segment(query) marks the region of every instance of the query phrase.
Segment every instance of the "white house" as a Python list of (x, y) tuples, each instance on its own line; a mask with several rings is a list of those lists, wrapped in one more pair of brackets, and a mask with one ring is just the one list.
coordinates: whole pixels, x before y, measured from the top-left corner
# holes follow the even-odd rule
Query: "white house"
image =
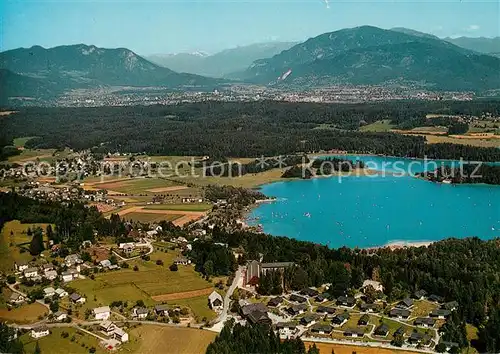
[(110, 316), (111, 312), (111, 311), (109, 306), (105, 306), (101, 307), (95, 308), (93, 310), (94, 315), (96, 320), (108, 320)]
[(10, 303), (19, 304), (24, 302), (25, 301), (25, 297), (23, 295), (14, 292), (10, 297), (9, 301)]
[(68, 292), (67, 292), (63, 289), (61, 288), (59, 288), (55, 290), (55, 293), (61, 298), (63, 298), (69, 295)]
[(30, 267), (29, 266), (28, 264), (23, 264), (18, 266), (17, 267), (17, 268), (19, 272), (22, 272)]
[(51, 296), (55, 295), (55, 289), (51, 287), (48, 287), (43, 289), (44, 295), (45, 298), (49, 297), (53, 297)]
[(113, 322), (109, 321), (104, 321), (100, 323), (101, 332), (105, 333), (107, 336), (111, 336), (113, 332), (117, 327)]
[(120, 243), (119, 245), (119, 249), (120, 249), (125, 253), (130, 253), (134, 250), (135, 246), (134, 243), (130, 242), (131, 243)]
[(107, 259), (100, 261), (100, 265), (104, 268), (109, 268), (111, 266), (111, 262)]
[(67, 313), (66, 313), (62, 311), (58, 311), (54, 313), (54, 320), (60, 322), (61, 322), (67, 319)]
[(214, 291), (209, 295), (208, 300), (211, 310), (218, 311), (222, 310), (223, 306), (223, 300), (221, 295), (215, 291)]
[(35, 267), (29, 267), (31, 268), (26, 268), (23, 273), (26, 278), (33, 278), (38, 276), (38, 269)]
[(39, 326), (41, 327), (33, 328), (31, 331), (31, 337), (36, 338), (40, 338), (46, 336), (50, 334), (48, 327), (44, 326)]
[(69, 269), (61, 274), (61, 279), (65, 282), (69, 282), (79, 277), (79, 272), (75, 269)]
[(147, 318), (149, 312), (147, 308), (146, 308), (137, 307), (133, 309), (133, 316), (139, 318), (139, 319), (143, 319)]
[(58, 275), (56, 270), (46, 270), (44, 273), (44, 277), (49, 280), (53, 280), (57, 278)]
[(83, 261), (80, 257), (80, 256), (76, 254), (72, 254), (65, 257), (65, 263), (67, 267), (71, 267), (76, 265), (79, 264), (83, 263)]
[(117, 340), (118, 340), (123, 343), (128, 341), (129, 339), (128, 333), (126, 333), (123, 329), (116, 327), (112, 333), (112, 337)]

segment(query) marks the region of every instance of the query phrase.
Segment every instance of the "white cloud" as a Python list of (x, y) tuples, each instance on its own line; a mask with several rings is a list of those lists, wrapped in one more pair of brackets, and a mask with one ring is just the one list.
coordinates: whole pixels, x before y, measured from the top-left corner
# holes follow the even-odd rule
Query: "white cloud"
[(476, 31), (480, 29), (480, 26), (478, 25), (469, 25), (466, 30), (469, 31)]

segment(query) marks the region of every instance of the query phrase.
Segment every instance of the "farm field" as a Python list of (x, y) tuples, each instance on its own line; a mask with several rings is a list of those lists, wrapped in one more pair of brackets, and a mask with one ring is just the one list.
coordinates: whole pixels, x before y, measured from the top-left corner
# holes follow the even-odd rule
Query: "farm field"
[(163, 220), (168, 221), (175, 221), (183, 216), (181, 213), (177, 214), (165, 214), (157, 213), (137, 212), (128, 213), (123, 215), (123, 218), (127, 220), (131, 220), (139, 222), (148, 223), (152, 223), (159, 222)]
[[(24, 345), (24, 349), (26, 353), (33, 353), (35, 349), (37, 340), (38, 342), (42, 353), (61, 354), (88, 354), (90, 348), (94, 347), (97, 354), (106, 353), (107, 351), (99, 345), (99, 340), (92, 336), (74, 328), (56, 328), (54, 327), (50, 329), (51, 334), (36, 340), (30, 337), (29, 333), (23, 335), (20, 338)], [(62, 332), (66, 332), (70, 335), (66, 338), (61, 337)], [(76, 338), (72, 343), (71, 339), (72, 337)]]
[(435, 126), (425, 126), (421, 127), (416, 127), (410, 130), (413, 132), (417, 132), (415, 133), (421, 132), (425, 134), (426, 133), (442, 133), (446, 134), (448, 130), (448, 128), (447, 127)]
[(410, 351), (399, 350), (380, 348), (373, 348), (362, 346), (350, 345), (327, 343), (323, 343), (315, 342), (317, 343), (309, 342), (305, 342), (306, 348), (308, 348), (314, 344), (320, 351), (320, 353), (332, 353), (333, 351), (337, 354), (351, 354), (354, 352), (358, 354), (406, 354), (415, 353)]
[(359, 130), (363, 132), (385, 132), (389, 131), (395, 127), (396, 126), (390, 123), (391, 121), (387, 119), (388, 120), (383, 120), (379, 121), (366, 125), (362, 126)]
[(36, 302), (32, 304), (25, 304), (17, 308), (15, 308), (9, 311), (7, 308), (0, 308), (0, 320), (7, 322), (14, 322), (19, 324), (32, 323), (39, 321), (39, 316), (44, 316), (48, 313), (48, 309), (44, 306)]
[[(32, 259), (32, 257), (28, 251), (21, 253), (21, 248), (17, 245), (29, 243), (31, 241), (31, 237), (26, 234), (28, 228), (34, 229), (34, 227), (40, 227), (45, 231), (48, 224), (23, 224), (18, 221), (11, 221), (6, 223), (1, 231), (0, 238), (0, 271), (7, 271), (13, 269), (15, 261), (19, 264), (26, 263)], [(13, 234), (11, 237), (11, 231)]]
[(281, 169), (277, 168), (256, 174), (247, 174), (240, 177), (189, 177), (184, 179), (186, 183), (190, 183), (201, 186), (204, 186), (212, 184), (221, 185), (228, 185), (236, 187), (251, 188), (255, 188), (261, 185), (281, 180), (281, 176), (286, 169)]
[[(208, 307), (208, 295), (203, 295), (195, 297), (192, 298), (178, 299), (170, 301), (169, 304), (173, 306), (189, 307), (191, 310), (197, 322), (202, 321), (205, 317), (209, 321), (216, 317), (216, 313)], [(209, 294), (214, 290), (211, 288)]]
[(19, 163), (31, 161), (36, 161), (34, 160), (38, 159), (42, 161), (52, 162), (55, 158), (53, 155), (56, 149), (37, 149), (35, 150), (25, 149), (18, 155), (9, 157), (7, 162), (15, 162)]
[(190, 204), (186, 203), (187, 204), (169, 204), (149, 205), (145, 206), (144, 210), (165, 210), (186, 211), (207, 211), (211, 209), (212, 205), (205, 203), (194, 204)]
[(141, 216), (136, 214), (156, 214), (158, 218), (157, 220), (168, 220), (168, 218), (174, 216), (173, 223), (178, 226), (181, 226), (191, 221), (193, 221), (203, 217), (206, 212), (190, 211), (164, 210), (152, 209), (145, 209), (145, 206), (133, 206), (135, 207), (124, 208), (116, 213), (122, 218), (129, 219), (131, 215), (135, 215), (136, 219)]
[(445, 143), (449, 143), (467, 145), (475, 146), (480, 147), (500, 147), (500, 139), (496, 138), (487, 139), (475, 138), (460, 138), (453, 136), (443, 136), (429, 135), (425, 135), (428, 144)]
[(205, 353), (207, 346), (216, 338), (216, 333), (204, 330), (188, 328), (178, 328), (148, 325), (144, 325), (136, 328), (131, 331), (133, 341), (137, 341), (137, 348), (136, 353), (147, 354), (165, 353), (167, 348), (169, 353), (184, 354), (200, 354)]

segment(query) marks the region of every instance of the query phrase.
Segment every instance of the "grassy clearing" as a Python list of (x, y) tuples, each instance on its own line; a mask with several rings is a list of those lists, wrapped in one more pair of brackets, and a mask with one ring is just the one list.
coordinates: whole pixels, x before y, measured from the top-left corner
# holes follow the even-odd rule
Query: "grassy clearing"
[(442, 143), (449, 143), (467, 145), (481, 147), (500, 147), (500, 139), (493, 138), (489, 139), (464, 139), (453, 137), (445, 136), (427, 135), (423, 135), (426, 137), (427, 143), (431, 144)]
[(143, 209), (150, 210), (163, 210), (186, 211), (207, 211), (211, 209), (212, 205), (205, 203), (202, 203), (198, 204), (168, 204), (152, 205), (148, 205)]
[(49, 224), (23, 224), (18, 221), (11, 221), (6, 223), (1, 231), (0, 238), (0, 271), (11, 271), (14, 267), (14, 263), (23, 264), (31, 261), (33, 257), (26, 251), (21, 254), (21, 248), (19, 245), (27, 244), (31, 241), (31, 237), (26, 234), (28, 228), (34, 229), (36, 227), (41, 227), (44, 231)]
[[(121, 217), (127, 220), (131, 220), (146, 223), (150, 223), (159, 222), (163, 220), (168, 221), (173, 221), (183, 216), (182, 213), (176, 214), (165, 214), (151, 213), (137, 212), (133, 212), (124, 215)], [(116, 213), (116, 209), (115, 211), (110, 213)]]
[(425, 126), (421, 127), (416, 127), (410, 130), (413, 132), (417, 132), (428, 133), (426, 132), (435, 133), (445, 133), (448, 131), (447, 127), (437, 126)]
[(138, 348), (136, 352), (143, 354), (152, 354), (170, 352), (168, 353), (189, 354), (205, 353), (207, 346), (216, 338), (216, 333), (204, 330), (188, 328), (178, 328), (149, 325), (144, 325), (136, 328), (131, 331), (133, 341), (137, 341)]
[(385, 120), (377, 121), (373, 123), (360, 127), (359, 131), (366, 132), (385, 132), (389, 131), (395, 127), (395, 125), (391, 124), (391, 120), (387, 119)]
[(168, 302), (173, 306), (177, 305), (183, 307), (189, 307), (191, 310), (197, 322), (201, 321), (205, 318), (210, 321), (216, 317), (216, 313), (208, 307), (208, 296), (206, 295), (196, 297), (184, 299), (179, 299)]
[(235, 187), (254, 188), (259, 186), (265, 184), (278, 181), (282, 181), (281, 176), (286, 169), (272, 169), (262, 173), (254, 174), (250, 174), (244, 175), (240, 177), (188, 177), (181, 180), (187, 183), (190, 183), (201, 186), (204, 186), (212, 184), (223, 185), (230, 185)]
[[(99, 346), (99, 340), (92, 336), (74, 328), (50, 328), (51, 335), (36, 340), (30, 337), (29, 333), (23, 335), (20, 338), (24, 345), (24, 349), (26, 353), (33, 353), (35, 349), (37, 340), (38, 342), (42, 353), (61, 354), (85, 354), (89, 353), (89, 348), (93, 347), (96, 348), (96, 353), (100, 354), (103, 353), (107, 353), (105, 349)], [(70, 335), (66, 338), (61, 337), (62, 332), (66, 332)], [(74, 341), (70, 340), (74, 337)]]
[(9, 157), (8, 160), (10, 163), (15, 162), (20, 163), (30, 161), (38, 160), (43, 161), (50, 162), (54, 161), (55, 157), (53, 155), (56, 149), (39, 149), (33, 150), (29, 149), (25, 149), (18, 155)]
[(414, 306), (412, 309), (411, 317), (426, 317), (430, 315), (428, 314), (434, 310), (434, 309), (438, 308), (437, 304), (424, 300), (418, 300), (414, 302)]
[(8, 322), (12, 322), (20, 324), (33, 323), (39, 321), (39, 317), (42, 316), (42, 317), (48, 314), (48, 309), (44, 306), (40, 304), (35, 302), (36, 303), (23, 305), (20, 307), (9, 310), (5, 308), (0, 308), (0, 320)]
[(20, 138), (15, 138), (13, 142), (14, 146), (18, 148), (23, 147), (25, 146), (26, 142), (34, 138), (35, 137), (18, 137)]

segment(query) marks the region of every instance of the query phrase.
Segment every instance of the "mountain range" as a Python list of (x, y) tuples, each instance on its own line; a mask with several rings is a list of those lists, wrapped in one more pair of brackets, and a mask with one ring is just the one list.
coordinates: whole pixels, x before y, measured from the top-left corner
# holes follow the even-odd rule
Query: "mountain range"
[(301, 43), (270, 58), (255, 61), (248, 69), (237, 75), (240, 79), (260, 84), (297, 85), (301, 87), (338, 84), (391, 84), (395, 83), (414, 84), (440, 90), (484, 90), (500, 88), (500, 59), (463, 48), (433, 36), (420, 34), (415, 31), (387, 30), (369, 26), (362, 26), (323, 34)]
[(289, 48), (298, 43), (292, 42), (270, 42), (268, 43), (261, 43), (227, 49), (212, 55), (200, 52), (192, 53), (162, 54), (147, 56), (145, 58), (156, 64), (166, 67), (178, 72), (184, 72), (202, 75), (212, 77), (225, 77), (231, 73), (245, 70), (254, 61), (258, 59), (269, 58)]
[[(482, 91), (500, 88), (500, 58), (479, 51), (496, 50), (497, 40), (456, 38), (455, 42), (461, 46), (428, 34), (402, 28), (387, 30), (369, 26), (362, 26), (323, 34), (294, 45), (290, 43), (273, 43), (234, 48), (212, 55), (200, 53), (168, 57), (171, 63), (177, 62), (173, 70), (154, 63), (125, 48), (107, 49), (85, 44), (54, 47), (49, 49), (37, 46), (0, 52), (0, 99), (5, 101), (9, 97), (50, 98), (72, 89), (117, 86), (158, 87), (179, 90), (208, 90), (232, 83), (228, 79), (244, 83), (302, 88), (340, 84), (373, 85), (415, 85), (437, 90), (459, 90)], [(177, 71), (203, 72), (205, 76)], [(219, 76), (225, 79), (206, 76)]]
[(500, 57), (500, 37), (489, 38), (481, 37), (477, 38), (463, 37), (456, 38), (444, 38), (444, 40), (454, 44), (458, 46), (472, 50), (481, 53), (488, 54)]
[[(192, 74), (178, 73), (150, 62), (126, 48), (110, 49), (99, 48), (92, 45), (78, 45), (60, 46), (48, 49), (38, 46), (11, 50), (0, 53), (0, 67), (3, 71), (0, 84), (5, 87), (4, 80), (8, 80), (14, 92), (24, 88), (26, 96), (38, 95), (42, 92), (50, 96), (75, 88), (89, 88), (107, 86), (160, 86), (169, 88), (210, 87), (218, 84), (218, 80)], [(44, 90), (32, 89), (38, 85)], [(15, 81), (20, 81), (16, 86)]]

